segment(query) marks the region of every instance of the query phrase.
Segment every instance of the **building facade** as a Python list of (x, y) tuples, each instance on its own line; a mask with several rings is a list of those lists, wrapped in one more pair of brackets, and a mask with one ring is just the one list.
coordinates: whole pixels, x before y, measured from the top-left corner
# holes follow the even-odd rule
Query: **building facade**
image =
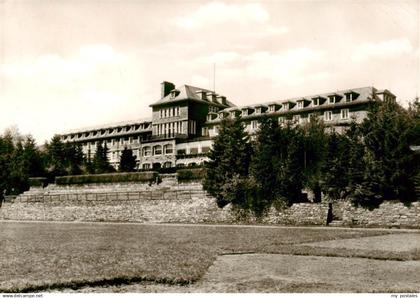
[(152, 118), (100, 126), (71, 131), (60, 136), (64, 142), (74, 142), (81, 145), (85, 155), (93, 157), (99, 142), (108, 147), (110, 163), (117, 169), (122, 151), (125, 147), (132, 150), (136, 157), (138, 169), (149, 169), (179, 167), (201, 164), (207, 159), (207, 155), (212, 145), (212, 140), (218, 133), (218, 128), (223, 119), (239, 117), (244, 124), (246, 131), (251, 134), (255, 133), (258, 128), (259, 119), (264, 116), (275, 118), (281, 124), (291, 121), (297, 124), (304, 125), (313, 117), (320, 117), (327, 126), (339, 132), (343, 131), (353, 121), (360, 122), (367, 116), (369, 105), (374, 102), (384, 100), (395, 100), (396, 96), (387, 90), (379, 90), (373, 87), (364, 87), (270, 102), (246, 106), (237, 107), (224, 96), (219, 95), (212, 91), (188, 85), (183, 85), (177, 88), (171, 82), (162, 82), (161, 87), (161, 98), (156, 102), (150, 105), (152, 109)]

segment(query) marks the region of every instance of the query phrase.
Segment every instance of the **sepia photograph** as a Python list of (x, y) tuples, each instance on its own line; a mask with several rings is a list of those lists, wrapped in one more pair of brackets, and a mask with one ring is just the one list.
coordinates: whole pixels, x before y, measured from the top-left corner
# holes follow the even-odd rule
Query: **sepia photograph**
[(116, 0), (0, 0), (0, 298), (30, 298), (80, 296), (99, 294), (142, 296), (154, 293), (180, 295), (270, 293), (280, 297), (333, 294), (345, 297), (376, 294), (391, 298), (420, 298), (420, 0)]

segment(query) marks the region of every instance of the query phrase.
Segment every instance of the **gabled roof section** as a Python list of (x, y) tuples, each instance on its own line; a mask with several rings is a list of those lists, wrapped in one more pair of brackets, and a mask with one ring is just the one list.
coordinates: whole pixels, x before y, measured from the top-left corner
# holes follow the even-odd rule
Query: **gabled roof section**
[(74, 129), (68, 130), (59, 135), (64, 135), (76, 133), (81, 133), (85, 132), (94, 131), (105, 129), (109, 129), (119, 127), (141, 124), (151, 124), (153, 119), (149, 118), (141, 118), (143, 119), (130, 120), (128, 121), (116, 122), (105, 124), (93, 126), (84, 127), (76, 129)]
[(156, 102), (150, 105), (150, 107), (168, 104), (175, 102), (185, 101), (186, 100), (210, 104), (218, 106), (222, 108), (226, 108), (236, 106), (231, 102), (226, 99), (226, 105), (222, 103), (218, 97), (215, 103), (212, 99), (206, 97), (203, 99), (201, 95), (202, 93), (207, 94), (211, 94), (215, 92), (202, 88), (192, 86), (188, 85), (182, 85), (182, 86), (175, 88), (176, 92), (171, 92), (167, 95)]
[[(282, 105), (288, 103), (295, 105), (297, 101), (304, 99), (324, 98), (325, 99), (332, 95), (344, 97), (346, 93), (354, 93), (359, 94), (357, 101), (368, 101), (372, 98), (372, 93), (378, 89), (371, 87), (363, 87), (359, 88), (355, 88), (349, 89), (333, 92), (318, 94), (292, 98), (282, 100), (266, 102), (261, 105), (273, 105), (271, 104)], [(253, 108), (258, 105), (255, 104), (251, 105), (245, 106), (240, 106), (237, 108), (244, 109), (248, 108), (255, 109)]]

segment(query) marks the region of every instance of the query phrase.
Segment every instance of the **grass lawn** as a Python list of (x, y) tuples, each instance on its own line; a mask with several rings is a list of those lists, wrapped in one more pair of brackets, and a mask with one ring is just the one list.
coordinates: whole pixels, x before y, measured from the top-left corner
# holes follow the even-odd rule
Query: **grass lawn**
[(371, 236), (399, 232), (393, 231), (334, 229), (242, 227), (210, 226), (197, 226), (118, 224), (72, 223), (32, 223), (0, 222), (0, 292), (21, 291), (43, 291), (54, 288), (88, 285), (115, 284), (133, 281), (152, 281), (171, 284), (187, 284), (197, 281), (220, 254), (244, 253), (282, 253), (304, 255), (357, 256), (370, 258), (403, 260), (410, 259), (420, 259), (420, 253), (368, 251), (359, 250), (322, 248), (302, 246), (292, 246), (295, 244), (328, 240)]

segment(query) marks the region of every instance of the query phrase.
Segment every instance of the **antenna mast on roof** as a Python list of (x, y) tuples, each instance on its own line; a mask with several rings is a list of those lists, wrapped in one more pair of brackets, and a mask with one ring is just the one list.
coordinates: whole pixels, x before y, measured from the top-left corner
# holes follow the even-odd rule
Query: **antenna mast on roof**
[(216, 63), (214, 63), (213, 68), (213, 92), (215, 92), (215, 77), (216, 67)]

